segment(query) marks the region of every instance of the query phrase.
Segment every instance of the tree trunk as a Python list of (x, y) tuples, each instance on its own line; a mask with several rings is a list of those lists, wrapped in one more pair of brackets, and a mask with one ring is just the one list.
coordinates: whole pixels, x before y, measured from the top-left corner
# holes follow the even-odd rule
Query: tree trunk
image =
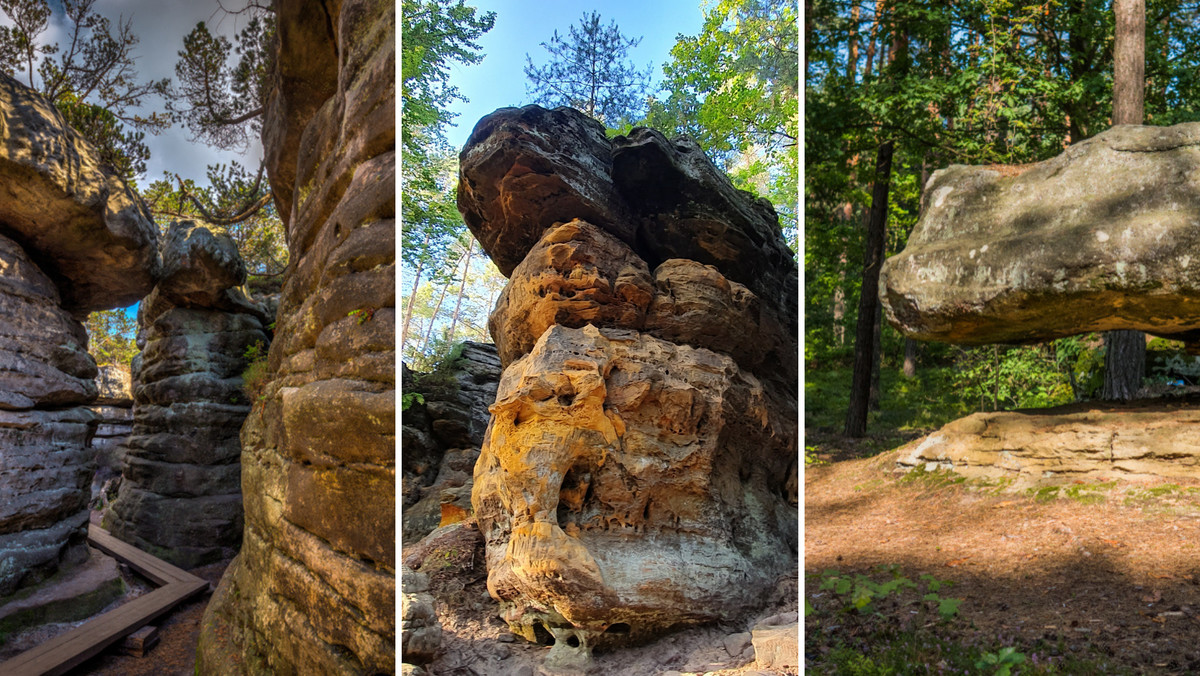
[[(1116, 31), (1114, 47), (1114, 85), (1113, 124), (1142, 124), (1144, 112), (1145, 18), (1144, 0), (1114, 0)], [(1138, 331), (1111, 331), (1104, 334), (1104, 342), (1106, 347), (1104, 384), (1101, 396), (1104, 400), (1128, 400), (1134, 398), (1141, 386), (1145, 359), (1145, 335)]]
[(874, 411), (880, 410), (881, 390), (880, 381), (881, 373), (882, 339), (882, 304), (877, 301), (873, 330), (873, 344), (869, 406), (869, 410)]
[(856, 330), (855, 357), (849, 405), (844, 431), (847, 436), (860, 437), (865, 434), (869, 404), (872, 362), (874, 353), (874, 321), (879, 300), (878, 293), (879, 272), (883, 260), (889, 186), (894, 143), (890, 140), (881, 144), (878, 150), (870, 216), (864, 253), (862, 290), (860, 296)]
[(450, 284), (443, 285), (441, 293), (432, 313), (430, 318), (430, 322), (419, 350), (424, 353), (428, 347), (436, 321), (438, 315), (448, 289)]
[(905, 350), (903, 366), (903, 375), (910, 379), (915, 377), (916, 373), (916, 364), (918, 353), (918, 342), (910, 338), (905, 338)]
[[(414, 282), (405, 311), (405, 318), (403, 324), (400, 342), (400, 349), (402, 354), (406, 344), (417, 292), (423, 268), (424, 262), (422, 259), (418, 264), (417, 269), (414, 275)], [(432, 234), (428, 230), (422, 247), (427, 250)]]
[(460, 285), (449, 331), (450, 340), (454, 340), (454, 333), (459, 319), (462, 300), (467, 282), (469, 277), (469, 267), (475, 241), (474, 237), (469, 237), (469, 245), (466, 256), (463, 276)]

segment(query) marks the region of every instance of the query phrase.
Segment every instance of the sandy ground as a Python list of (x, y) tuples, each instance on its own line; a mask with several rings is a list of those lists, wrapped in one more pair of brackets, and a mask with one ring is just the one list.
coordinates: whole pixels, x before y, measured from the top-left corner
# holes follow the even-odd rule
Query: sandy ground
[[(895, 452), (864, 460), (844, 460), (839, 452), (824, 456), (834, 461), (805, 470), (805, 572), (812, 574), (829, 569), (866, 573), (879, 565), (898, 565), (905, 576), (915, 581), (924, 572), (957, 583), (947, 595), (963, 599), (959, 618), (949, 626), (966, 641), (995, 637), (1006, 644), (1031, 645), (1039, 639), (1054, 641), (1079, 654), (1101, 655), (1141, 673), (1200, 673), (1200, 485), (1122, 483), (1066, 485), (1053, 497), (1028, 491), (1006, 492), (987, 486), (948, 483), (935, 477), (902, 482), (893, 471)], [(804, 593), (818, 593), (813, 584)]]

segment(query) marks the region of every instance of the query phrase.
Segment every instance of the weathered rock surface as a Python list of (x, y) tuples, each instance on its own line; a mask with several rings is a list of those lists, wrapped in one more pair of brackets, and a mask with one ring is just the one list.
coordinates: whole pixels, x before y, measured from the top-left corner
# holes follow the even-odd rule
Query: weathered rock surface
[(751, 633), (756, 666), (766, 669), (799, 669), (799, 632), (798, 615), (793, 613), (770, 617), (754, 626)]
[(265, 328), (270, 319), (238, 289), (246, 274), (235, 244), (227, 235), (214, 235), (208, 228), (191, 220), (173, 223), (163, 244), (164, 277), (139, 308), (139, 342), (143, 351), (134, 359), (134, 386), (133, 430), (122, 452), (122, 478), (118, 494), (104, 520), (107, 527), (117, 537), (180, 567), (193, 568), (235, 555), (243, 530), (239, 429), (252, 407), (242, 388), (242, 373), (249, 364), (248, 349), (256, 344), (263, 350), (269, 341)]
[(7, 76), (0, 76), (0, 218), (5, 234), (19, 241), (24, 249), (36, 253), (47, 274), (60, 286), (64, 308), (78, 317), (93, 311), (129, 305), (143, 297), (153, 285), (159, 270), (157, 229), (144, 203), (111, 168), (101, 163), (99, 152), (68, 124), (50, 101)]
[(612, 147), (602, 124), (570, 108), (546, 109), (533, 105), (520, 108), (502, 108), (483, 118), (473, 130), (461, 154), (458, 205), (469, 228), (504, 275), (509, 276), (550, 225), (579, 218), (598, 225), (629, 244), (634, 241), (636, 223), (617, 193), (612, 177)]
[(115, 498), (115, 481), (120, 477), (125, 445), (132, 431), (133, 421), (133, 408), (132, 377), (128, 367), (111, 364), (98, 367), (99, 372), (95, 380), (99, 395), (89, 409), (99, 417), (98, 426), (92, 441), (96, 459), (96, 472), (92, 481), (92, 493), (93, 507), (104, 504), (107, 500), (106, 486), (110, 487)]
[(421, 393), (425, 403), (415, 402), (402, 415), (402, 442), (404, 449), (402, 464), (402, 484), (403, 542), (411, 545), (438, 526), (466, 517), (471, 511), (470, 499), (473, 469), (490, 417), (488, 409), (494, 400), (501, 373), (501, 365), (494, 345), (469, 342), (464, 342), (460, 356), (440, 373), (414, 375), (403, 365), (404, 392)]
[(1119, 126), (1072, 146), (1056, 158), (1024, 167), (950, 167), (935, 173), (924, 190), (923, 215), (903, 251), (885, 262), (880, 279), (889, 322), (916, 339), (970, 344), (1045, 340), (1078, 333), (1115, 329), (1135, 329), (1184, 340), (1200, 349), (1200, 229), (1195, 226), (1200, 205), (1200, 122), (1166, 127)]
[(442, 630), (435, 611), (433, 596), (428, 593), (429, 583), (426, 575), (412, 571), (407, 566), (401, 565), (401, 616), (402, 662), (414, 664), (424, 664), (432, 660), (440, 646)]
[(1134, 404), (1086, 403), (1039, 410), (976, 413), (947, 424), (943, 428), (902, 448), (897, 459), (899, 467), (951, 470), (972, 478), (1011, 479), (1020, 485), (1086, 478), (1173, 479), (1195, 477), (1200, 460), (1200, 397), (1166, 399)]
[[(275, 4), (279, 50), (263, 128), (266, 164), (277, 206), (287, 228), (290, 259), (280, 299), (264, 395), (242, 430), (242, 485), (245, 513), (243, 545), (205, 612), (198, 653), (198, 669), (203, 674), (369, 674), (394, 672), (396, 635), (394, 327), (395, 35), (394, 4), (377, 0), (349, 0), (336, 5), (280, 0)], [(365, 322), (350, 312), (372, 310)]]
[(548, 667), (586, 670), (592, 647), (644, 640), (673, 625), (732, 618), (757, 605), (796, 558), (796, 488), (797, 270), (770, 204), (735, 189), (689, 138), (670, 140), (645, 128), (607, 142), (599, 125), (575, 110), (531, 107), (498, 110), (478, 123), (460, 157), (459, 207), (485, 250), (511, 278), (488, 323), (505, 370), (474, 477), (472, 505), (486, 543), (489, 590), (515, 633), (554, 647)]
[(580, 640), (643, 639), (673, 624), (731, 617), (759, 602), (761, 593), (795, 559), (795, 511), (782, 501), (783, 478), (794, 457), (794, 420), (753, 375), (740, 370), (732, 358), (711, 351), (673, 344), (635, 331), (554, 326), (543, 335), (534, 350), (504, 371), (489, 434), (475, 472), (473, 501), (478, 522), (488, 542), (489, 591), (502, 602), (502, 614), (518, 632), (535, 641), (536, 626), (553, 632), (582, 631)]
[(529, 107), (500, 109), (479, 120), (460, 156), (459, 207), (469, 228), (502, 272), (509, 276), (551, 226), (577, 219), (587, 221), (632, 247), (651, 269), (674, 257), (715, 266), (722, 275), (749, 288), (784, 327), (794, 326), (798, 310), (798, 270), (781, 236), (777, 218), (771, 203), (734, 188), (730, 180), (715, 167), (693, 140), (685, 136), (670, 140), (655, 130), (639, 128), (608, 142), (601, 125), (577, 110)]
[(100, 164), (98, 151), (66, 124), (51, 102), (6, 76), (0, 75), (0, 336), (0, 504), (0, 604), (2, 598), (87, 559), (86, 532), (95, 456), (92, 444), (99, 417), (84, 406), (97, 398), (97, 366), (87, 351), (87, 334), (78, 320), (91, 311), (127, 305), (149, 291), (158, 272), (157, 230), (142, 202), (114, 172)]

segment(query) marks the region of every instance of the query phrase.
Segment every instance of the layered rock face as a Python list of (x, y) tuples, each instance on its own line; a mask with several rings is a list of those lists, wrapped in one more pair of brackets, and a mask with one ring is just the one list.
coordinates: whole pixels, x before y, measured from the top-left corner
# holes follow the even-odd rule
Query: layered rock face
[(474, 478), (472, 504), (487, 545), (488, 587), (514, 632), (556, 647), (547, 664), (576, 667), (592, 646), (645, 639), (672, 625), (730, 618), (755, 605), (796, 560), (796, 499), (797, 271), (770, 205), (735, 189), (687, 137), (670, 141), (654, 130), (638, 129), (609, 143), (601, 126), (575, 110), (501, 109), (479, 121), (460, 157), (459, 208), (484, 249), (511, 278), (489, 322), (504, 370)]
[(190, 220), (171, 225), (162, 249), (164, 276), (139, 308), (139, 344), (143, 350), (134, 360), (133, 431), (122, 452), (122, 481), (105, 523), (115, 536), (176, 565), (191, 568), (235, 555), (243, 529), (239, 431), (252, 406), (243, 390), (242, 374), (250, 362), (247, 352), (253, 345), (265, 351), (268, 339), (265, 327), (272, 321), (263, 308), (249, 300), (240, 289), (247, 272), (232, 240)]
[(334, 5), (281, 0), (275, 6), (279, 38), (277, 66), (263, 128), (266, 161), (277, 208), (287, 227), (290, 257), (280, 298), (265, 394), (242, 428), (242, 488), (246, 518), (242, 548), (205, 611), (197, 667), (204, 674), (374, 674), (394, 671), (396, 567), (395, 559), (394, 206), (395, 164), (394, 4), (375, 0), (353, 0)]
[(425, 403), (414, 402), (402, 415), (402, 444), (404, 449), (402, 471), (403, 543), (414, 543), (438, 527), (467, 517), (471, 509), (470, 499), (473, 471), (490, 417), (489, 407), (495, 400), (501, 373), (500, 361), (494, 345), (463, 342), (461, 354), (440, 373), (426, 374), (420, 380), (403, 366), (404, 392), (421, 393)]
[(1135, 404), (1078, 404), (1033, 412), (1012, 411), (976, 413), (948, 424), (936, 432), (903, 447), (896, 461), (901, 468), (923, 468), (928, 471), (949, 470), (977, 479), (1010, 479), (1023, 486), (1046, 482), (1110, 479), (1195, 478), (1200, 460), (1200, 397), (1187, 400)]
[(91, 445), (95, 450), (97, 468), (92, 483), (92, 502), (101, 499), (104, 488), (120, 476), (125, 444), (132, 432), (133, 420), (133, 407), (132, 378), (130, 370), (123, 366), (110, 364), (99, 367), (96, 379), (98, 396), (89, 409), (99, 417), (97, 429)]
[(917, 339), (972, 344), (1046, 340), (1089, 331), (1136, 329), (1187, 342), (1191, 350), (1200, 349), (1200, 233), (1194, 218), (1200, 207), (1200, 122), (1166, 127), (1119, 126), (1072, 146), (1056, 158), (1024, 167), (950, 167), (935, 173), (924, 190), (923, 215), (903, 252), (886, 260), (880, 276), (887, 318), (900, 330)]
[(144, 205), (113, 172), (100, 165), (98, 152), (67, 126), (51, 102), (0, 74), (0, 403), (0, 510), (0, 598), (53, 574), (59, 567), (84, 560), (90, 486), (96, 465), (91, 444), (99, 420), (85, 405), (97, 398), (96, 365), (86, 351), (87, 335), (79, 320), (89, 311), (126, 305), (149, 291), (159, 267), (155, 228)]

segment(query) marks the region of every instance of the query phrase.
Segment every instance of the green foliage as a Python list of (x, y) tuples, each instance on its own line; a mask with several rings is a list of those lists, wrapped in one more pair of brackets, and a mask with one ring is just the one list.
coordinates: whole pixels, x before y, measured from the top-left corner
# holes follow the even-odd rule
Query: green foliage
[(1060, 358), (1053, 345), (1045, 344), (1030, 346), (993, 346), (961, 349), (956, 360), (958, 376), (954, 385), (970, 401), (977, 402), (978, 410), (993, 410), (1044, 407), (1068, 403), (1074, 400), (1074, 394), (1065, 371), (1066, 357)]
[(982, 670), (990, 670), (994, 676), (1010, 676), (1013, 667), (1026, 662), (1026, 656), (1018, 651), (1013, 647), (1004, 647), (998, 653), (987, 652), (975, 664), (976, 668)]
[(179, 86), (179, 100), (187, 105), (178, 111), (178, 117), (192, 132), (192, 140), (227, 149), (244, 149), (258, 139), (274, 53), (275, 27), (273, 14), (252, 5), (246, 8), (251, 17), (246, 26), (235, 38), (236, 46), (225, 36), (212, 34), (204, 22), (200, 22), (183, 40), (183, 49), (179, 51), (175, 71)]
[(402, 411), (406, 411), (416, 404), (425, 405), (425, 397), (419, 392), (402, 393)]
[(692, 134), (709, 155), (725, 166), (736, 186), (772, 201), (794, 251), (799, 251), (798, 204), (799, 83), (797, 65), (799, 35), (796, 3), (784, 0), (723, 0), (705, 8), (703, 29), (697, 36), (679, 36), (671, 52), (672, 60), (663, 66), (665, 97), (651, 100), (644, 124), (668, 132)]
[(548, 107), (569, 106), (578, 109), (608, 126), (627, 124), (641, 115), (650, 81), (650, 68), (640, 72), (628, 59), (628, 51), (640, 44), (641, 38), (627, 38), (622, 34), (614, 21), (604, 27), (598, 11), (583, 14), (578, 25), (569, 26), (569, 37), (563, 38), (556, 30), (549, 41), (540, 43), (549, 53), (549, 61), (542, 67), (535, 66), (531, 57), (526, 53), (525, 75), (528, 80), (527, 91), (533, 101)]
[[(902, 597), (905, 590), (919, 590), (920, 586), (900, 573), (898, 565), (877, 567), (876, 572), (886, 574), (889, 578), (882, 582), (875, 581), (872, 577), (860, 574), (845, 575), (835, 570), (826, 570), (818, 577), (818, 589), (832, 592), (842, 613), (878, 614), (874, 603), (890, 596)], [(922, 574), (919, 579), (924, 582), (926, 593), (921, 596), (920, 601), (910, 600), (907, 605), (917, 605), (922, 613), (931, 610), (935, 611), (942, 621), (948, 621), (957, 615), (961, 599), (943, 597), (937, 593), (944, 587), (952, 586), (952, 582), (940, 580), (929, 574)]]
[(139, 351), (136, 345), (137, 324), (135, 319), (126, 313), (126, 308), (111, 310), (99, 311), (89, 314), (85, 324), (88, 335), (88, 351), (99, 366), (110, 364), (128, 366)]
[(266, 346), (262, 341), (258, 341), (247, 347), (243, 356), (249, 362), (241, 375), (243, 382), (243, 390), (251, 402), (260, 402), (265, 395), (265, 389), (270, 379), (269, 354)]
[[(101, 159), (129, 181), (144, 172), (150, 150), (143, 141), (145, 132), (157, 133), (170, 126), (172, 118), (170, 81), (166, 79), (143, 81), (137, 75), (135, 48), (139, 41), (129, 19), (113, 23), (93, 10), (97, 0), (65, 0), (52, 6), (44, 0), (0, 0), (0, 7), (13, 25), (0, 27), (0, 68), (49, 98), (63, 115), (65, 120), (100, 150)], [(48, 43), (43, 35), (52, 23), (64, 31), (64, 44)], [(164, 99), (166, 110), (146, 112), (149, 97)]]

